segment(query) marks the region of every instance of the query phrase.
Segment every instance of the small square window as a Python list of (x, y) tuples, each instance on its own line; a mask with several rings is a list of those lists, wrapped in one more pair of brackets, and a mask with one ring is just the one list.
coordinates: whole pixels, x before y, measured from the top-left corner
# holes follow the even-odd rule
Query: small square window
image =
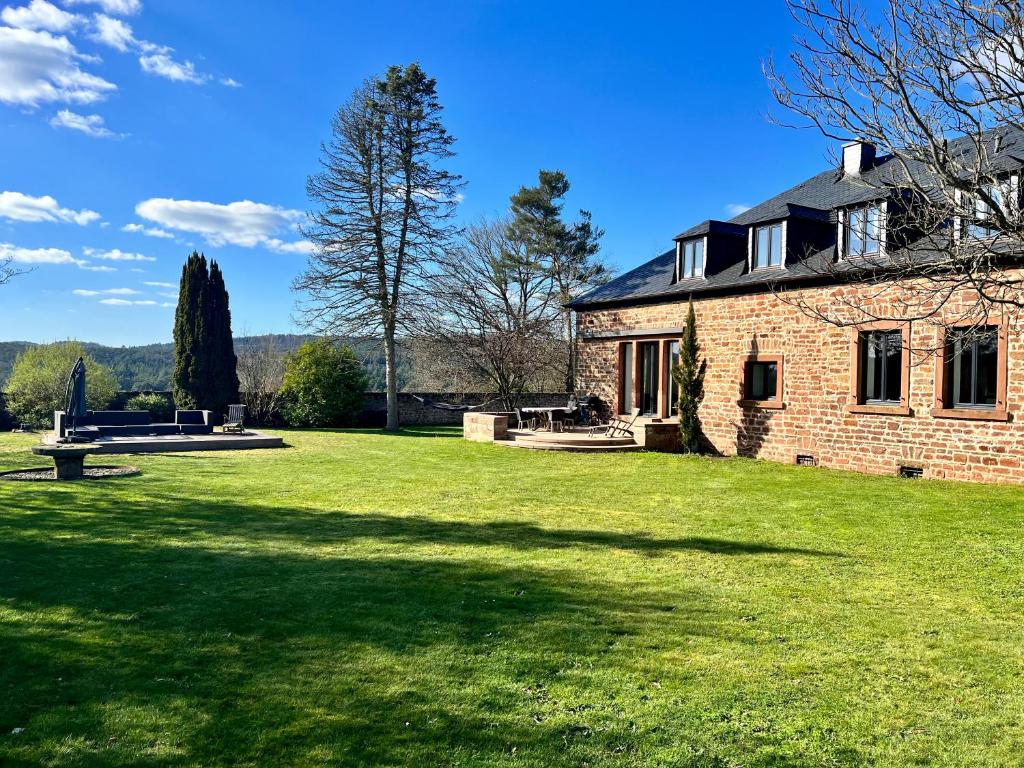
[(782, 409), (783, 373), (783, 360), (781, 356), (767, 355), (755, 355), (744, 360), (741, 405)]

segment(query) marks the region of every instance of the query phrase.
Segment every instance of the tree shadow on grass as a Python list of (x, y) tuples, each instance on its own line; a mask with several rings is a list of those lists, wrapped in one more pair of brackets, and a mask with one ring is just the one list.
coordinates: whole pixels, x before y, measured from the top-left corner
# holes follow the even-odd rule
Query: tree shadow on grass
[[(586, 546), (716, 550), (723, 542), (696, 540), (634, 542), (635, 537), (601, 532), (553, 531), (518, 523), (477, 524), (283, 508), (170, 496), (127, 502), (132, 497), (35, 490), (12, 499), (0, 517), (0, 611), (10, 618), (0, 626), (0, 734), (26, 728), (17, 741), (0, 735), (0, 763), (81, 763), (111, 765), (353, 764), (500, 764), (512, 758), (537, 765), (611, 762), (658, 742), (655, 732), (637, 729), (588, 682), (592, 675), (630, 675), (630, 649), (620, 644), (654, 617), (672, 638), (711, 636), (728, 643), (731, 637), (705, 594), (676, 588), (671, 612), (657, 594), (588, 581), (585, 575), (497, 563), (485, 557), (418, 556), (416, 551), (323, 548), (372, 537), (386, 544), (499, 545), (517, 549)], [(727, 548), (722, 554), (770, 554), (775, 550)], [(569, 701), (550, 691), (561, 685), (583, 697)]]

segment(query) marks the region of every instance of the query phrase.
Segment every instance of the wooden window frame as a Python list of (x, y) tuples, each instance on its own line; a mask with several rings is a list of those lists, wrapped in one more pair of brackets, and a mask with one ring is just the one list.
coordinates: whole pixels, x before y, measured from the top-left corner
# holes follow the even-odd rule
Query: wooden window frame
[[(757, 353), (746, 355), (743, 359), (740, 371), (740, 378), (743, 395), (737, 404), (742, 407), (775, 410), (781, 410), (785, 408), (784, 395), (785, 390), (784, 365), (784, 356), (775, 354), (764, 354)], [(749, 398), (749, 390), (748, 376), (749, 368), (752, 363), (775, 363), (777, 367), (776, 374), (776, 381), (777, 397), (773, 400), (757, 400)]]
[(1007, 402), (1008, 352), (1009, 327), (1007, 320), (1003, 319), (998, 322), (984, 323), (997, 329), (997, 366), (996, 405), (991, 408), (957, 408), (947, 401), (947, 370), (948, 358), (945, 334), (951, 329), (976, 327), (978, 323), (966, 322), (954, 324), (939, 330), (940, 335), (935, 362), (935, 393), (934, 406), (931, 410), (931, 416), (938, 418), (945, 418), (986, 421), (1009, 421), (1010, 415)]
[[(640, 344), (646, 342), (658, 343), (659, 382), (656, 416), (647, 416), (641, 418), (672, 418), (669, 397), (669, 385), (671, 373), (669, 367), (669, 346), (671, 342), (678, 342), (681, 347), (682, 341), (681, 336), (651, 335), (636, 333), (618, 338), (616, 346), (616, 408), (619, 415), (630, 415), (633, 408), (640, 407)], [(624, 344), (632, 344), (632, 403), (624, 403), (623, 371), (624, 367)]]
[[(850, 401), (847, 407), (849, 413), (866, 415), (911, 416), (913, 412), (910, 406), (911, 340), (911, 324), (883, 320), (858, 325), (852, 330), (850, 370), (851, 374)], [(865, 398), (861, 367), (863, 347), (862, 333), (873, 331), (900, 331), (902, 336), (902, 348), (900, 398), (899, 404), (866, 403)]]

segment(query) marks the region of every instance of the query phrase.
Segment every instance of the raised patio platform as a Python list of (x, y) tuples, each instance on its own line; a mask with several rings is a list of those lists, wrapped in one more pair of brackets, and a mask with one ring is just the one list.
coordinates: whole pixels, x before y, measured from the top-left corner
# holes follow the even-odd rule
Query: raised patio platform
[[(242, 434), (170, 435), (124, 436), (105, 436), (87, 444), (99, 448), (98, 454), (155, 453), (170, 452), (230, 450), (240, 450), (284, 447), (283, 437), (249, 431)], [(55, 444), (56, 438), (51, 432), (44, 437), (44, 443)]]
[(588, 453), (609, 452), (624, 452), (637, 451), (641, 449), (632, 437), (627, 435), (618, 437), (590, 436), (586, 427), (560, 432), (521, 430), (508, 430), (506, 440), (494, 440), (494, 444), (510, 447), (557, 451)]

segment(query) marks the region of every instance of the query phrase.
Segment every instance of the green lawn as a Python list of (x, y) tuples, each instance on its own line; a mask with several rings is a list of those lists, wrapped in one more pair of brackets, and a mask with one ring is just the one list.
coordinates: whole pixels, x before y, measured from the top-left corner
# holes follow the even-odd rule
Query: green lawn
[[(220, 765), (597, 766), (1020, 766), (1024, 752), (1024, 490), (875, 477), (754, 462), (651, 454), (579, 455), (513, 450), (463, 441), (452, 433), (292, 432), (283, 451), (122, 457), (144, 470), (138, 477), (67, 485), (0, 483), (0, 765), (216, 766)], [(28, 452), (31, 436), (0, 436), (0, 469), (39, 465)]]

